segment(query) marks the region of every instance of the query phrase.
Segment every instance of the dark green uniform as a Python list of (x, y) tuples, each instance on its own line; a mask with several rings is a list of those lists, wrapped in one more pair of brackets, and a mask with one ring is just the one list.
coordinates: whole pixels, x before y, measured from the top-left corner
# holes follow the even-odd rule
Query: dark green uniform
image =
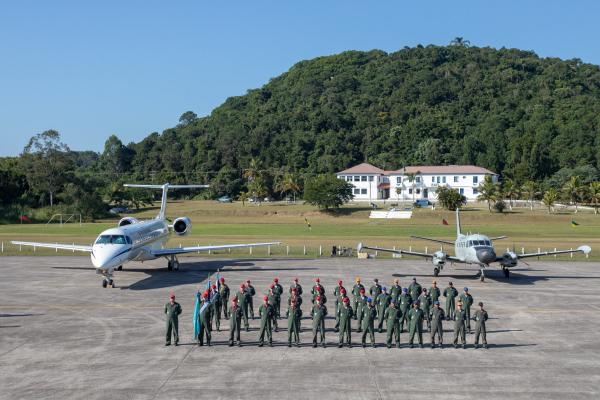
[(311, 292), (311, 302), (314, 304), (316, 297), (319, 295), (323, 297), (325, 296), (325, 288), (319, 283), (318, 283), (312, 287)]
[(210, 297), (211, 295), (211, 320), (214, 319), (215, 323), (216, 330), (220, 332), (220, 323), (221, 313), (222, 301), (219, 293), (215, 288), (215, 292), (211, 292)]
[(254, 295), (255, 296), (256, 292), (253, 286), (249, 284), (248, 284), (246, 288), (246, 290), (248, 294), (247, 303), (246, 301), (247, 306), (247, 310), (246, 314), (252, 318), (253, 319), (254, 319), (253, 300)]
[(289, 289), (289, 293), (291, 294), (294, 288), (296, 289), (296, 293), (298, 296), (302, 296), (303, 292), (302, 286), (300, 284), (296, 283), (295, 283), (291, 285)]
[(415, 334), (417, 334), (419, 343), (420, 347), (423, 345), (422, 330), (422, 325), (424, 317), (423, 309), (422, 311), (419, 307), (415, 307), (409, 311), (408, 320), (409, 318), (409, 345), (412, 346), (413, 344)]
[(320, 294), (317, 292), (316, 292), (312, 294), (311, 299), (311, 303), (314, 304), (315, 304), (316, 297), (320, 296), (321, 298), (321, 304), (325, 304), (327, 302), (327, 298), (324, 292), (321, 294)]
[(486, 330), (486, 322), (488, 318), (487, 310), (479, 309), (474, 314), (474, 320), (476, 321), (475, 336), (475, 345), (478, 346), (479, 340), (480, 334), (482, 338), (482, 342), (484, 345), (484, 347), (487, 347)]
[(370, 296), (374, 299), (376, 299), (382, 292), (382, 287), (379, 283), (375, 283), (369, 290)]
[(342, 347), (345, 338), (347, 339), (347, 343), (350, 348), (351, 346), (351, 322), (354, 313), (352, 308), (349, 304), (347, 305), (342, 304), (339, 308), (338, 312), (339, 326), (339, 347)]
[(280, 310), (281, 308), (281, 296), (283, 293), (283, 288), (280, 284), (276, 283), (273, 288), (273, 293), (275, 297), (275, 302), (274, 306), (277, 319), (281, 318)]
[(317, 333), (320, 333), (320, 342), (323, 347), (325, 346), (325, 318), (327, 315), (327, 310), (326, 306), (320, 304), (315, 304), (312, 309), (313, 321), (313, 346), (316, 347), (317, 343)]
[(398, 299), (402, 293), (402, 287), (398, 284), (394, 284), (390, 289), (389, 294), (390, 292), (391, 300), (393, 301), (397, 303), (398, 303)]
[(298, 306), (290, 306), (287, 312), (288, 318), (288, 345), (291, 346), (292, 342), (292, 337), (294, 337), (294, 341), (298, 347), (300, 343), (299, 332), (300, 334), (300, 321), (302, 312)]
[(422, 292), (418, 299), (421, 311), (422, 310), (423, 310), (424, 318), (425, 321), (427, 321), (427, 326), (429, 330), (431, 327), (429, 318), (430, 310), (432, 303), (431, 299), (428, 293)]
[(401, 332), (403, 332), (404, 328), (404, 323), (407, 322), (408, 324), (408, 313), (410, 309), (412, 302), (412, 300), (408, 294), (408, 293), (404, 292), (399, 296), (398, 301), (398, 306), (401, 311), (402, 317), (401, 315), (400, 326)]
[(200, 322), (200, 331), (197, 338), (199, 346), (203, 346), (205, 337), (206, 338), (206, 342), (209, 347), (211, 344), (211, 334), (210, 323), (211, 309), (211, 305), (203, 308), (204, 302), (200, 305), (199, 314), (198, 318)]
[(455, 322), (454, 329), (454, 338), (453, 342), (456, 348), (458, 344), (459, 334), (463, 347), (467, 346), (466, 345), (466, 314), (465, 310), (459, 310), (457, 309), (453, 318)]
[(178, 331), (178, 316), (182, 313), (182, 309), (179, 303), (175, 302), (174, 301), (172, 305), (169, 301), (164, 308), (164, 312), (167, 318), (166, 321), (166, 344), (170, 346), (171, 340), (171, 336), (172, 334), (175, 344), (177, 345), (179, 340)]
[(435, 345), (435, 339), (436, 333), (441, 347), (443, 341), (443, 320), (445, 319), (445, 315), (443, 310), (441, 307), (437, 307), (433, 306), (430, 312), (431, 334), (431, 342), (432, 346)]
[(249, 330), (248, 315), (248, 307), (246, 303), (249, 296), (248, 297), (247, 293), (245, 289), (243, 291), (241, 290), (236, 293), (236, 297), (238, 298), (238, 305), (242, 310), (243, 316), (244, 326), (247, 332)]
[(383, 326), (383, 323), (385, 319), (385, 312), (389, 305), (391, 300), (391, 296), (385, 292), (383, 292), (378, 296), (376, 301), (378, 318), (378, 330), (381, 334)]
[(338, 313), (339, 307), (343, 304), (340, 302), (344, 300), (340, 297), (341, 295), (341, 289), (345, 289), (342, 285), (338, 284), (339, 285), (334, 288), (333, 295), (334, 295), (335, 317), (336, 323), (334, 328), (336, 332), (339, 330), (339, 322)]
[(419, 296), (422, 292), (422, 286), (414, 280), (409, 286), (408, 290), (411, 298), (413, 302), (417, 301), (417, 300)]
[(352, 293), (352, 307), (354, 311), (356, 311), (355, 315), (352, 317), (356, 320), (359, 316), (357, 315), (358, 313), (358, 307), (359, 309), (358, 301), (361, 295), (360, 294), (361, 290), (365, 289), (363, 285), (359, 282), (353, 286)]
[(275, 313), (273, 308), (271, 304), (267, 303), (263, 303), (259, 308), (260, 325), (259, 342), (259, 346), (263, 347), (265, 336), (265, 332), (269, 343), (272, 347), (272, 322), (275, 317)]
[(441, 293), (440, 289), (436, 286), (434, 286), (430, 287), (428, 294), (429, 293), (432, 303), (432, 305), (435, 301), (439, 301), (440, 299)]
[(367, 308), (367, 298), (366, 296), (362, 296), (357, 299), (357, 307), (356, 312), (358, 315), (357, 319), (358, 319), (357, 329), (357, 333), (363, 332), (362, 331), (362, 321), (364, 314), (363, 315), (363, 310)]
[(455, 311), (455, 299), (458, 294), (457, 290), (452, 286), (448, 286), (444, 291), (443, 294), (446, 298), (446, 308), (445, 312), (448, 319), (454, 319)]
[(231, 306), (229, 310), (230, 322), (230, 334), (229, 345), (233, 346), (235, 340), (237, 340), (239, 346), (241, 346), (240, 333), (241, 329), (241, 325), (243, 312), (241, 307), (237, 304)]
[(339, 313), (339, 309), (343, 306), (343, 302), (344, 298), (348, 298), (345, 294), (343, 295), (340, 294), (336, 299), (336, 303), (335, 318), (336, 323), (334, 328), (335, 332), (339, 331), (340, 322)]
[(224, 283), (220, 284), (219, 292), (221, 300), (221, 304), (219, 307), (219, 312), (218, 310), (219, 314), (222, 308), (222, 310), (224, 319), (228, 319), (229, 317), (228, 304), (229, 302), (230, 290), (228, 286)]
[(273, 310), (273, 316), (272, 323), (276, 333), (278, 330), (278, 324), (277, 320), (278, 318), (276, 310), (277, 298), (277, 297), (273, 292), (274, 287), (273, 289), (272, 287), (268, 296), (268, 303), (272, 306)]
[(467, 323), (467, 332), (471, 334), (471, 310), (470, 310), (473, 303), (473, 298), (471, 294), (467, 292), (463, 292), (459, 297), (459, 299), (462, 303), (463, 309), (464, 309), (466, 313)]
[(392, 338), (393, 336), (397, 347), (400, 348), (400, 326), (401, 312), (398, 308), (390, 306), (386, 309), (385, 314), (386, 323), (387, 331), (387, 338), (386, 343), (388, 348), (390, 348), (392, 344)]
[(366, 338), (367, 334), (369, 334), (372, 346), (375, 347), (374, 322), (377, 316), (377, 311), (373, 303), (369, 303), (364, 305), (362, 309), (362, 318), (361, 316), (362, 324), (362, 337), (361, 342), (364, 348), (366, 344)]

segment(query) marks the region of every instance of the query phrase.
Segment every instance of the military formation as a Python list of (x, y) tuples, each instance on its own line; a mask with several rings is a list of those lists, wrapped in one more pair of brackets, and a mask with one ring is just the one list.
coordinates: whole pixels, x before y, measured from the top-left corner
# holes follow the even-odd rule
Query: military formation
[[(443, 348), (444, 322), (453, 322), (453, 347), (467, 348), (467, 334), (472, 334), (471, 321), (475, 323), (474, 348), (479, 348), (480, 338), (483, 348), (487, 348), (486, 325), (488, 315), (482, 302), (478, 302), (477, 309), (472, 313), (474, 300), (466, 286), (460, 294), (451, 281), (442, 292), (434, 279), (429, 289), (423, 288), (414, 277), (408, 287), (402, 287), (396, 278), (389, 290), (374, 279), (371, 287), (367, 289), (357, 276), (349, 297), (341, 279), (337, 283), (332, 293), (335, 324), (333, 330), (337, 335), (337, 347), (352, 347), (352, 332), (359, 334), (361, 347), (376, 346), (376, 333), (385, 333), (385, 346), (401, 348), (401, 333), (408, 332), (407, 346), (412, 348), (416, 345), (423, 349), (425, 332), (429, 333), (431, 348)], [(196, 338), (197, 344), (211, 346), (213, 326), (219, 333), (221, 329), (221, 319), (229, 320), (229, 346), (242, 346), (242, 330), (249, 332), (250, 321), (255, 319), (253, 299), (257, 294), (249, 279), (241, 285), (233, 295), (224, 278), (220, 278), (217, 286), (213, 285), (203, 293), (197, 293), (198, 303), (193, 321), (199, 321)], [(304, 292), (298, 278), (294, 279), (288, 290), (287, 310), (281, 313), (281, 300), (284, 290), (275, 277), (257, 310), (257, 317), (260, 322), (257, 339), (259, 347), (273, 346), (273, 330), (278, 331), (280, 319), (287, 319), (287, 346), (300, 346), (300, 338)], [(312, 320), (312, 347), (326, 347), (326, 321), (328, 314), (326, 289), (316, 277), (310, 292), (305, 295), (310, 298), (310, 305), (303, 308), (308, 311), (307, 318)], [(165, 346), (171, 345), (171, 337), (177, 347), (179, 340), (179, 328), (178, 319), (183, 310), (172, 294), (164, 309), (167, 318)]]

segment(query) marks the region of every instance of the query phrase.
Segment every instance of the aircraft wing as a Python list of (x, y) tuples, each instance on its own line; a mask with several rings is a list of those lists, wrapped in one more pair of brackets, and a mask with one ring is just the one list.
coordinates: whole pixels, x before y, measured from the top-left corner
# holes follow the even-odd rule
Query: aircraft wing
[[(426, 258), (433, 258), (434, 254), (430, 253), (424, 253), (420, 252), (410, 251), (399, 249), (394, 249), (375, 247), (362, 245), (360, 242), (357, 247), (357, 251), (360, 252), (365, 249), (377, 251), (388, 252), (396, 254), (405, 255), (416, 256)], [(446, 256), (446, 260), (454, 262), (465, 262), (461, 260), (452, 256)]]
[(416, 236), (412, 235), (409, 237), (416, 239), (417, 239), (434, 242), (437, 243), (452, 245), (456, 244), (453, 242), (439, 239), (435, 239), (424, 237)]
[(492, 241), (499, 240), (500, 240), (508, 238), (508, 236), (502, 235), (502, 236), (488, 238)]
[(281, 242), (268, 242), (266, 243), (236, 244), (232, 244), (209, 246), (199, 246), (176, 248), (166, 248), (152, 251), (153, 255), (158, 257), (163, 256), (182, 254), (187, 253), (203, 251), (219, 250), (240, 248), (261, 247), (281, 244)]
[(520, 254), (516, 254), (517, 258), (518, 259), (534, 257), (545, 256), (559, 254), (565, 254), (581, 252), (581, 253), (588, 254), (591, 252), (591, 247), (586, 245), (582, 245), (576, 249), (570, 250), (563, 250), (551, 251), (531, 253)]
[(92, 246), (84, 245), (61, 244), (53, 243), (28, 242), (20, 241), (11, 241), (12, 244), (17, 245), (36, 247), (57, 249), (66, 250), (80, 251), (87, 252), (92, 252)]

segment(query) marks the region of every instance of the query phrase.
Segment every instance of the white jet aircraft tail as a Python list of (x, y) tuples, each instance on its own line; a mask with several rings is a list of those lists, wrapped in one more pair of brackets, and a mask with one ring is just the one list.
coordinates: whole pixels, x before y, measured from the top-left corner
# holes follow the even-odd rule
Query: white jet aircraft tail
[(159, 213), (155, 219), (161, 220), (165, 220), (166, 216), (167, 193), (169, 189), (197, 188), (208, 188), (210, 185), (173, 185), (166, 183), (162, 185), (144, 184), (124, 184), (125, 187), (141, 188), (156, 189), (162, 189), (162, 193), (161, 206)]

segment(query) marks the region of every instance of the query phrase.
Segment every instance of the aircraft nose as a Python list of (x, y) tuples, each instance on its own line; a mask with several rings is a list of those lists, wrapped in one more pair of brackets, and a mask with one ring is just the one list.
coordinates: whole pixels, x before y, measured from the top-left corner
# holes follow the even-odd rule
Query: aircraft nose
[(484, 264), (488, 264), (494, 262), (496, 259), (496, 255), (493, 249), (479, 249), (481, 250), (477, 250), (476, 254), (479, 261)]

